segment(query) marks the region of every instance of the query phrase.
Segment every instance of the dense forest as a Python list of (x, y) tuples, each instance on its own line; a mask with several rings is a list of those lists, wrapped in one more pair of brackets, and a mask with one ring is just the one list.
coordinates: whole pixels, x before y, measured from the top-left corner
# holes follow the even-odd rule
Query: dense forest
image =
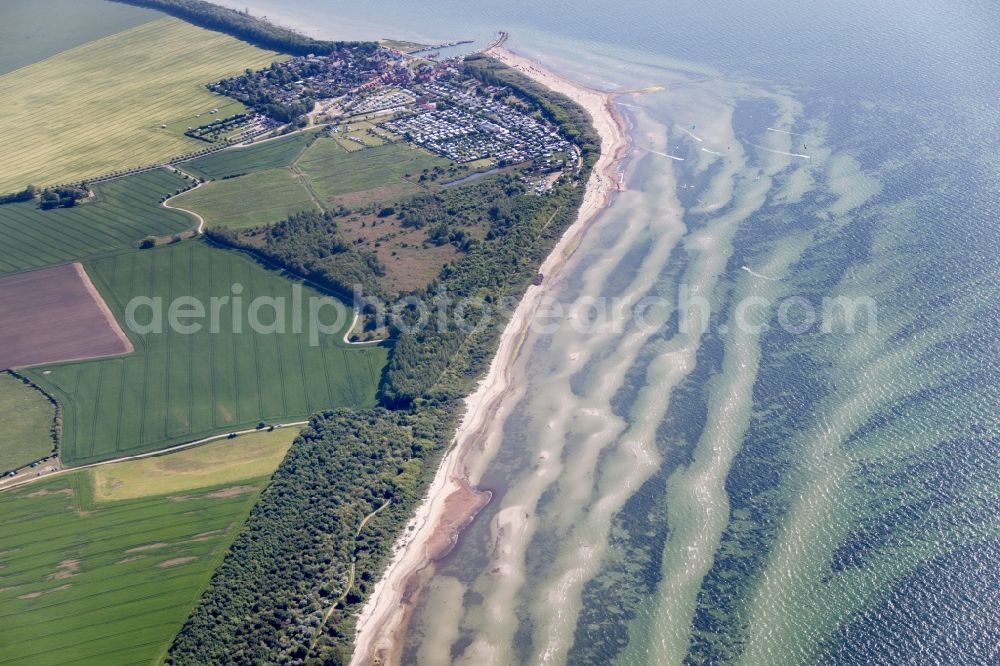
[[(293, 446), (266, 489), (190, 620), (175, 640), (167, 664), (268, 664), (304, 661), (309, 654), (323, 654), (322, 663), (345, 663), (353, 631), (349, 618), (367, 594), (396, 535), (407, 519), (422, 489), (421, 476), (434, 470), (436, 443), (447, 439), (453, 423), (440, 411), (396, 412), (378, 408), (364, 412), (345, 409), (316, 415)], [(325, 620), (332, 634), (321, 642), (318, 633)], [(366, 516), (378, 510), (377, 518), (359, 529)]]
[[(517, 302), (531, 283), (541, 262), (575, 217), (598, 143), (585, 113), (565, 98), (542, 93), (510, 76), (527, 100), (571, 125), (576, 136), (590, 144), (587, 161), (575, 184), (564, 177), (548, 195), (537, 196), (513, 175), (500, 174), (402, 202), (395, 207), (404, 224), (429, 228), (443, 226), (442, 238), (476, 223), (488, 227), (484, 239), (466, 243), (465, 256), (446, 267), (433, 285), (408, 295), (429, 298), (445, 292), (452, 300), (471, 296), (485, 306), (465, 313), (464, 322), (448, 316), (444, 326), (431, 325), (410, 333), (406, 325), (392, 328), (393, 346), (380, 388), (380, 406), (368, 411), (340, 410), (318, 415), (293, 445), (187, 623), (175, 639), (166, 662), (171, 664), (232, 663), (342, 664), (350, 660), (356, 616), (382, 570), (393, 543), (423, 495), (450, 440), (466, 396), (488, 367), (507, 317), (498, 315)], [(356, 261), (337, 233), (338, 216), (310, 214), (246, 233), (213, 232), (213, 239), (251, 251), (320, 284), (342, 287), (345, 275), (354, 272), (339, 265)], [(491, 64), (487, 75), (506, 78), (509, 73)], [(404, 310), (402, 325), (418, 315)]]
[[(259, 47), (296, 55), (326, 55), (358, 43), (317, 40), (244, 13), (200, 0), (114, 0), (123, 3), (157, 10), (184, 20), (201, 27), (225, 33)], [(365, 43), (374, 48), (375, 44)]]

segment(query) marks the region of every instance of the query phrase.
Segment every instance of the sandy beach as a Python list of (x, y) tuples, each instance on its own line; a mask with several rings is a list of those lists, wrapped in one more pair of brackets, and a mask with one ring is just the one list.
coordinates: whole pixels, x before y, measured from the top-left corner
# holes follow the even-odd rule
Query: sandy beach
[(466, 410), (451, 446), (442, 460), (425, 498), (394, 547), (392, 559), (358, 618), (355, 650), (351, 665), (398, 663), (406, 626), (424, 583), (433, 573), (434, 562), (451, 550), (461, 531), (489, 501), (489, 494), (478, 491), (469, 484), (465, 463), (465, 456), (478, 446), (504, 396), (511, 388), (510, 369), (521, 347), (531, 321), (548, 286), (575, 249), (590, 223), (609, 203), (618, 188), (618, 167), (627, 150), (627, 140), (622, 122), (614, 107), (612, 94), (588, 88), (546, 70), (537, 63), (502, 48), (494, 48), (487, 53), (545, 86), (570, 98), (588, 111), (601, 138), (601, 155), (591, 173), (577, 218), (567, 230), (539, 269), (547, 278), (543, 285), (530, 287), (506, 327), (488, 372), (475, 391), (466, 398)]

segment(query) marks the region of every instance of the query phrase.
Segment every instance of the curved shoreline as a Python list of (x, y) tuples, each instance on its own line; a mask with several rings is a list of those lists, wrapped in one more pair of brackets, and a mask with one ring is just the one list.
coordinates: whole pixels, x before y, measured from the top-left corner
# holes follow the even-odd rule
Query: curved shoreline
[(502, 400), (512, 387), (510, 371), (527, 334), (530, 322), (553, 278), (573, 253), (592, 220), (609, 204), (619, 187), (618, 168), (627, 150), (627, 140), (623, 123), (614, 106), (614, 94), (588, 88), (546, 70), (535, 62), (500, 47), (491, 49), (486, 53), (544, 86), (567, 96), (589, 112), (595, 129), (601, 137), (601, 154), (590, 175), (576, 219), (567, 229), (538, 270), (547, 277), (543, 285), (529, 287), (504, 330), (487, 374), (465, 400), (466, 409), (451, 446), (442, 459), (425, 498), (395, 544), (390, 562), (358, 617), (352, 665), (398, 663), (402, 647), (402, 639), (423, 583), (433, 574), (434, 563), (450, 550), (461, 531), (489, 501), (489, 495), (469, 486), (464, 460), (467, 453), (479, 444)]

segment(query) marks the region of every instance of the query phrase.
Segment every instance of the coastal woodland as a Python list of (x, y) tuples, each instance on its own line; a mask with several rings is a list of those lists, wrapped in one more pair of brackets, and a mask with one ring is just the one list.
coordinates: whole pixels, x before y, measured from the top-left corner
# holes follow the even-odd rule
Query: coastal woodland
[[(193, 664), (228, 660), (232, 663), (346, 663), (351, 655), (355, 617), (385, 565), (392, 544), (421, 498), (461, 414), (462, 401), (488, 367), (506, 319), (492, 315), (487, 326), (468, 313), (462, 323), (448, 316), (446, 326), (405, 333), (399, 325), (391, 330), (392, 347), (379, 389), (380, 406), (368, 411), (340, 410), (316, 415), (281, 465), (197, 607), (170, 649), (168, 664)], [(491, 59), (479, 57), (467, 62), (468, 75), (510, 87), (580, 143), (585, 164), (576, 179), (565, 179), (545, 196), (534, 195), (513, 174), (500, 174), (402, 202), (394, 212), (411, 225), (441, 228), (433, 237), (464, 246), (464, 254), (430, 284), (404, 295), (430, 297), (443, 292), (456, 299), (475, 295), (491, 303), (516, 302), (536, 277), (537, 268), (577, 213), (590, 167), (597, 159), (599, 142), (585, 112), (566, 98), (546, 90)], [(209, 233), (213, 241), (245, 249), (340, 293), (353, 283), (376, 284), (379, 263), (345, 243), (337, 228), (348, 216), (341, 214), (295, 216), (267, 228)], [(453, 231), (480, 226), (483, 240), (472, 240)], [(418, 313), (403, 311), (403, 323)]]

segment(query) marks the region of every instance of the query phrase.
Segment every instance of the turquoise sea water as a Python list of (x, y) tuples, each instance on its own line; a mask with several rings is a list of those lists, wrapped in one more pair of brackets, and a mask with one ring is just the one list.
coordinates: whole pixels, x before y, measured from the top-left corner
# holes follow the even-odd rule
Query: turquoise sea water
[[(987, 664), (1000, 662), (1000, 401), (999, 58), (1000, 6), (984, 1), (952, 2), (704, 2), (385, 2), (376, 9), (345, 2), (297, 0), (249, 5), (320, 36), (487, 40), (500, 28), (513, 33), (509, 46), (569, 75), (610, 90), (647, 89), (619, 98), (634, 148), (624, 173), (625, 190), (598, 221), (551, 290), (566, 305), (586, 296), (621, 299), (621, 325), (531, 335), (515, 369), (521, 389), (505, 404), (475, 472), (497, 494), (439, 570), (409, 630), (407, 663), (506, 663)], [(837, 296), (872, 299), (878, 315), (852, 333), (805, 326), (795, 306)], [(711, 302), (711, 324), (700, 336), (681, 329), (678, 311), (666, 308), (656, 329), (639, 328), (626, 312), (651, 295), (674, 303), (694, 292)], [(751, 314), (766, 329), (735, 325), (749, 299), (766, 299)]]

